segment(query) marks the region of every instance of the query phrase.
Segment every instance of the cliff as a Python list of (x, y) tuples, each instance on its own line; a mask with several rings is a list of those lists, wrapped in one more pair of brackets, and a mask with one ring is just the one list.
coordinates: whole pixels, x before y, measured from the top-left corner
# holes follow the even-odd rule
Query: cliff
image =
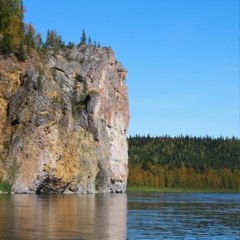
[(34, 53), (24, 62), (17, 61), (14, 56), (0, 59), (0, 151), (1, 155), (0, 162), (0, 180), (9, 178), (9, 174), (15, 171), (14, 177), (13, 191), (17, 193), (66, 193), (73, 192), (80, 193), (125, 192), (128, 172), (127, 133), (129, 120), (128, 99), (127, 88), (125, 84), (127, 72), (121, 64), (117, 62), (111, 48), (97, 48), (92, 46), (82, 45), (81, 47), (65, 48), (57, 52), (49, 50), (43, 58)]

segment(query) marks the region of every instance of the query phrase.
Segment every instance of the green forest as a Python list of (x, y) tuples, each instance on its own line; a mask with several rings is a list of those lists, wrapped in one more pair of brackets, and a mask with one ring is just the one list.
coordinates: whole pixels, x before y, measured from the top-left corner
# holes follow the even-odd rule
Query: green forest
[(137, 135), (133, 137), (131, 135), (128, 140), (129, 150), (129, 171), (128, 186), (169, 187), (194, 188), (219, 188), (240, 189), (240, 140), (234, 137), (230, 138), (212, 138), (208, 136), (204, 137), (195, 137), (185, 136), (173, 137), (165, 136), (159, 137), (141, 136)]
[[(53, 49), (57, 53), (58, 49), (63, 47), (67, 47), (71, 48), (75, 46), (76, 43), (70, 42), (66, 45), (62, 39), (61, 35), (58, 34), (56, 30), (48, 30), (46, 34), (46, 40), (47, 41), (43, 42), (41, 33), (36, 33), (36, 31), (31, 23), (27, 24), (23, 22), (25, 10), (22, 0), (1, 0), (0, 3), (0, 53), (7, 56), (11, 54), (15, 54), (20, 61), (25, 61), (27, 57), (34, 53), (34, 49), (40, 54), (44, 55), (47, 51), (47, 49)], [(96, 47), (101, 47), (99, 42), (92, 41), (91, 36), (87, 37), (84, 29), (79, 40), (78, 46), (84, 44), (90, 45)]]

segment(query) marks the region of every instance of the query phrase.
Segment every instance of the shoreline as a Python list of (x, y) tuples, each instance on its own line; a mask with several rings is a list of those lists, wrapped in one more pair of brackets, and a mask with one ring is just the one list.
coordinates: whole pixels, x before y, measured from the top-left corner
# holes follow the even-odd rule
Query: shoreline
[(131, 186), (127, 186), (126, 193), (135, 192), (153, 192), (178, 193), (188, 193), (186, 192), (193, 193), (240, 193), (240, 189), (203, 189), (185, 188), (177, 188), (159, 187), (160, 188), (154, 187), (147, 187)]

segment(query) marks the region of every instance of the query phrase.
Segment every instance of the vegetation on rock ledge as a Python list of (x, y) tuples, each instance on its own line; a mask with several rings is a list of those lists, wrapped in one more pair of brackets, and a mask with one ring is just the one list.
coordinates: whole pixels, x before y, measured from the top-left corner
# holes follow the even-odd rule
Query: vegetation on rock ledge
[[(58, 34), (56, 30), (48, 30), (45, 44), (42, 40), (42, 35), (36, 32), (32, 24), (26, 24), (23, 22), (25, 9), (24, 8), (22, 0), (1, 0), (0, 3), (0, 54), (8, 54), (15, 53), (19, 60), (25, 61), (27, 56), (31, 54), (31, 50), (34, 49), (41, 53), (45, 54), (48, 48), (54, 49), (54, 53), (58, 52), (59, 48), (65, 47), (65, 43), (62, 39), (61, 35)], [(85, 44), (87, 44), (96, 47), (100, 47), (100, 43), (97, 44), (95, 40), (93, 45), (90, 37), (88, 37), (88, 42), (86, 34), (84, 29), (83, 31), (80, 40), (79, 46)], [(72, 42), (69, 42), (67, 47), (71, 48), (76, 45)]]
[(11, 193), (13, 183), (15, 182), (16, 175), (17, 175), (21, 166), (15, 159), (14, 159), (11, 165), (8, 169), (7, 172), (7, 176), (6, 180), (1, 180), (0, 183), (0, 194), (1, 192), (6, 193)]

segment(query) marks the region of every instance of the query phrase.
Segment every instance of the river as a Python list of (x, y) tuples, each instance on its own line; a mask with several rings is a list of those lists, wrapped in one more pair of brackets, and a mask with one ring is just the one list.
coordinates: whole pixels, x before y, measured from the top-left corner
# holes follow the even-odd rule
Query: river
[(0, 239), (77, 239), (82, 240), (93, 239), (111, 239), (116, 240), (127, 239), (131, 240), (142, 239), (240, 239), (240, 194), (220, 193), (128, 193), (126, 194), (66, 195), (0, 195)]

